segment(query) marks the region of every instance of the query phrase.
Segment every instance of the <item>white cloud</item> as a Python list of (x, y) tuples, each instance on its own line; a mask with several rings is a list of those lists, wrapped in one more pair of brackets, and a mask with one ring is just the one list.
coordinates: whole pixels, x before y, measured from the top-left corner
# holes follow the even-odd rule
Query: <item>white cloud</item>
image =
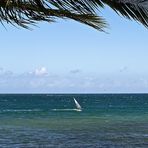
[(0, 77), (9, 77), (13, 75), (13, 72), (3, 69), (5, 68), (0, 68)]
[(41, 68), (37, 68), (32, 72), (30, 72), (30, 74), (34, 74), (36, 76), (43, 76), (48, 75), (48, 71), (46, 67), (39, 67)]

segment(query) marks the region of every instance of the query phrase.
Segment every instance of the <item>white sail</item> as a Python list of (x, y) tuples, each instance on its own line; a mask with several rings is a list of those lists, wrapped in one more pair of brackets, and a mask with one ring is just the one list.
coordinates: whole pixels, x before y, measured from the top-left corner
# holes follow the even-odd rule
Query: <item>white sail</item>
[(82, 109), (80, 105), (75, 98), (73, 98), (77, 109), (80, 110)]

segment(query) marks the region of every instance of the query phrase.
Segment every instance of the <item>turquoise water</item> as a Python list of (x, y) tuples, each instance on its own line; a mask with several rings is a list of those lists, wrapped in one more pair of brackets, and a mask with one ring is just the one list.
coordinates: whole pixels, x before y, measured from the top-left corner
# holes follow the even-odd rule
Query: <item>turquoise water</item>
[[(21, 147), (46, 147), (73, 148), (77, 148), (112, 147), (148, 147), (148, 94), (100, 94), (88, 95), (84, 94), (82, 95), (76, 94), (72, 95), (62, 95), (58, 94), (50, 95), (52, 94), (33, 95), (0, 95), (0, 147), (8, 147), (12, 148)], [(70, 110), (64, 111), (63, 109), (71, 109), (76, 108), (72, 97), (75, 97), (82, 107), (82, 112), (78, 112)], [(61, 109), (56, 111), (54, 109)]]

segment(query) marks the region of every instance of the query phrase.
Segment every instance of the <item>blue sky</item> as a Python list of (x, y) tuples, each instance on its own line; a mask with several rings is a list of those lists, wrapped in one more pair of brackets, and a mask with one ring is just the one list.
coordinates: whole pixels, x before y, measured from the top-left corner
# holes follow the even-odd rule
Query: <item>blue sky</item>
[(148, 92), (148, 70), (147, 66), (148, 60), (148, 49), (147, 45), (148, 41), (148, 30), (141, 25), (133, 21), (126, 20), (125, 18), (120, 17), (108, 8), (101, 12), (108, 22), (110, 27), (105, 30), (109, 33), (108, 34), (100, 32), (82, 24), (69, 20), (64, 21), (58, 19), (56, 23), (49, 24), (47, 23), (41, 23), (36, 27), (32, 27), (32, 31), (27, 30), (6, 25), (6, 30), (2, 25), (0, 26), (1, 30), (0, 61), (0, 93), (133, 93), (138, 92), (136, 93)]

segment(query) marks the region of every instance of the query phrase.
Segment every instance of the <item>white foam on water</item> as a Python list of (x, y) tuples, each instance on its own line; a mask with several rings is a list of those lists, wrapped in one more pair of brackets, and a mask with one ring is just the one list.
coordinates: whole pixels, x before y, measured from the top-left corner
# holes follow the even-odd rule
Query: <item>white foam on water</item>
[(36, 109), (7, 109), (5, 110), (1, 110), (1, 112), (37, 112), (42, 110)]
[(83, 110), (77, 109), (52, 109), (52, 111), (60, 111), (58, 112), (62, 111), (60, 112), (65, 111), (74, 111), (81, 112)]

